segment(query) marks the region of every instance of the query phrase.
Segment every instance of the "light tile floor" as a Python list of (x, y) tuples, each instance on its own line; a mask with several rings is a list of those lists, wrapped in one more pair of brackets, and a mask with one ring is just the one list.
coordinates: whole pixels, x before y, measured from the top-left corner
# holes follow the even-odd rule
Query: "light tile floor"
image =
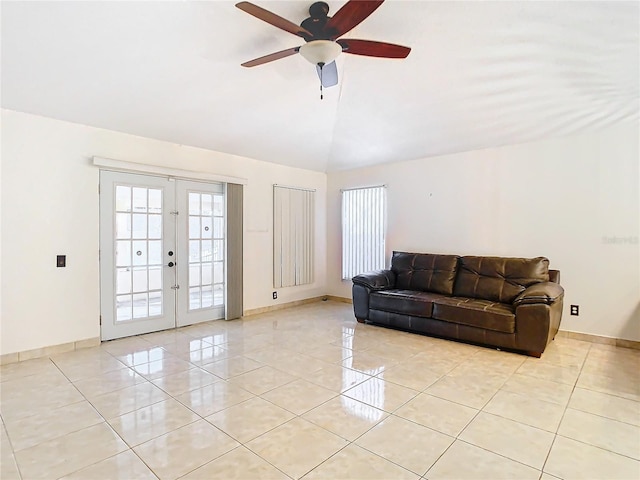
[(640, 479), (640, 351), (557, 338), (540, 359), (356, 323), (350, 305), (323, 302), (228, 322), (221, 321), (104, 343), (98, 347), (0, 367), (1, 480), (20, 479), (282, 479), (293, 478), (326, 479), (630, 479)]

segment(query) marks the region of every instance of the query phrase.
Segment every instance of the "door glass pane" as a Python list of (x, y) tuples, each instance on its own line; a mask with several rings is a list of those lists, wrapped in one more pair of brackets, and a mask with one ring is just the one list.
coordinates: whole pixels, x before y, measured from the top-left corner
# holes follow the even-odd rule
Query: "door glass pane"
[(162, 267), (149, 267), (149, 290), (162, 290)]
[(214, 262), (213, 267), (213, 283), (223, 283), (224, 277), (224, 269), (223, 271), (224, 266), (222, 262)]
[(193, 264), (189, 265), (189, 286), (197, 286), (201, 285), (200, 272), (200, 265), (198, 264)]
[(219, 261), (224, 260), (224, 244), (223, 240), (215, 240), (213, 243), (213, 260), (215, 261)]
[(135, 267), (133, 270), (133, 292), (144, 292), (148, 290), (148, 286), (147, 267)]
[(202, 207), (202, 215), (205, 216), (211, 216), (213, 213), (212, 209), (213, 197), (211, 194), (203, 194), (201, 195)]
[(144, 318), (148, 317), (148, 294), (146, 293), (133, 294), (133, 318)]
[(131, 212), (131, 188), (127, 186), (118, 185), (116, 188), (115, 203), (116, 201), (116, 211), (125, 212)]
[(149, 292), (149, 316), (155, 316), (162, 315), (162, 292)]
[(133, 226), (132, 230), (133, 238), (140, 239), (147, 238), (147, 214), (133, 214)]
[(201, 308), (200, 295), (200, 287), (190, 287), (189, 290), (189, 309), (192, 310), (199, 309)]
[(191, 239), (196, 238), (200, 238), (200, 217), (198, 216), (190, 216), (189, 219), (189, 238)]
[(131, 272), (129, 268), (116, 268), (116, 294), (122, 294), (131, 293), (132, 282), (131, 279)]
[(127, 213), (116, 213), (116, 238), (121, 239), (127, 239), (131, 238), (131, 214)]
[(126, 267), (131, 265), (131, 241), (116, 241), (116, 267)]
[(209, 308), (213, 306), (213, 290), (212, 285), (202, 286), (202, 291), (201, 296), (202, 300), (202, 308)]
[(132, 319), (132, 295), (116, 295), (116, 315), (117, 321), (124, 321)]
[(133, 190), (133, 211), (137, 213), (147, 213), (147, 202), (148, 188), (135, 187), (131, 190)]
[(200, 209), (200, 194), (196, 193), (191, 193), (191, 191), (188, 195), (188, 202), (189, 216), (193, 215), (197, 216), (200, 215), (201, 210)]
[(162, 209), (162, 191), (159, 189), (149, 189), (148, 193), (149, 205), (148, 204), (149, 213), (161, 213)]
[(190, 263), (194, 262), (198, 262), (200, 258), (200, 241), (196, 240), (195, 241), (191, 240), (190, 242), (189, 240), (189, 261)]
[(202, 278), (202, 285), (207, 285), (213, 283), (212, 281), (213, 265), (212, 263), (203, 263), (202, 266), (202, 274), (201, 272)]
[(224, 292), (223, 285), (219, 284), (217, 284), (213, 286), (214, 296), (214, 305), (216, 306), (225, 304), (224, 303)]
[(220, 194), (213, 196), (214, 205), (213, 206), (213, 214), (216, 216), (223, 216), (224, 214), (224, 196)]
[(141, 241), (133, 241), (132, 243), (133, 253), (132, 257), (133, 265), (139, 266), (147, 264), (147, 243), (146, 239)]
[(202, 230), (201, 234), (201, 238), (212, 238), (212, 218), (208, 217), (203, 217), (201, 226)]
[(161, 215), (148, 215), (148, 227), (149, 231), (148, 234), (148, 238), (153, 239), (160, 239), (162, 236), (162, 219)]
[(209, 240), (203, 240), (201, 243), (201, 260), (204, 262), (210, 262), (212, 259), (213, 252), (212, 251), (212, 242)]
[(220, 239), (224, 238), (224, 219), (220, 217), (217, 217), (213, 219), (214, 222), (213, 235), (215, 238)]

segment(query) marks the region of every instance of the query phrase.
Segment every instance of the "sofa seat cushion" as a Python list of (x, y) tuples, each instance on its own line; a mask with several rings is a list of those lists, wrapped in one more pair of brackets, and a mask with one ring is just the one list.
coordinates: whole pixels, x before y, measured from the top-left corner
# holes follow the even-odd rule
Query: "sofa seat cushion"
[(514, 309), (511, 305), (493, 302), (488, 300), (459, 297), (442, 297), (434, 299), (433, 318), (444, 321), (471, 326), (504, 333), (515, 333), (515, 316)]
[(432, 316), (433, 306), (434, 300), (444, 297), (442, 295), (418, 291), (393, 289), (370, 293), (370, 309), (375, 310), (397, 313), (413, 316), (429, 318)]

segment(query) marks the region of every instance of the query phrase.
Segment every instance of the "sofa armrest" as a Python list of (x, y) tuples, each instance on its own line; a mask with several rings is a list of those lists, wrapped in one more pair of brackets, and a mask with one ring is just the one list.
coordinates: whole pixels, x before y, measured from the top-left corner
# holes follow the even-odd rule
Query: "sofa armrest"
[(379, 270), (377, 271), (369, 272), (355, 276), (351, 279), (355, 285), (361, 285), (369, 289), (374, 291), (387, 289), (395, 286), (396, 277), (395, 273), (390, 270)]
[(516, 297), (513, 303), (514, 306), (533, 304), (542, 304), (551, 305), (564, 296), (564, 289), (559, 284), (552, 282), (541, 282), (532, 285), (527, 288), (520, 294)]

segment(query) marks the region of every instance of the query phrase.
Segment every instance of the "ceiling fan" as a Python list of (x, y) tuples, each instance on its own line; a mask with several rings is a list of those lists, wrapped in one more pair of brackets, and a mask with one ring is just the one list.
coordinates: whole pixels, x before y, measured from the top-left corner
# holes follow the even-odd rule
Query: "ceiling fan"
[(246, 1), (239, 2), (236, 7), (276, 27), (303, 38), (306, 44), (272, 53), (241, 64), (245, 67), (254, 67), (299, 53), (306, 59), (316, 65), (322, 88), (336, 85), (338, 81), (335, 59), (341, 52), (358, 55), (387, 58), (406, 58), (412, 49), (408, 47), (377, 41), (340, 38), (362, 22), (380, 6), (384, 0), (349, 0), (332, 17), (328, 17), (329, 5), (321, 1), (313, 3), (309, 9), (310, 17), (304, 20), (299, 26), (265, 9)]

